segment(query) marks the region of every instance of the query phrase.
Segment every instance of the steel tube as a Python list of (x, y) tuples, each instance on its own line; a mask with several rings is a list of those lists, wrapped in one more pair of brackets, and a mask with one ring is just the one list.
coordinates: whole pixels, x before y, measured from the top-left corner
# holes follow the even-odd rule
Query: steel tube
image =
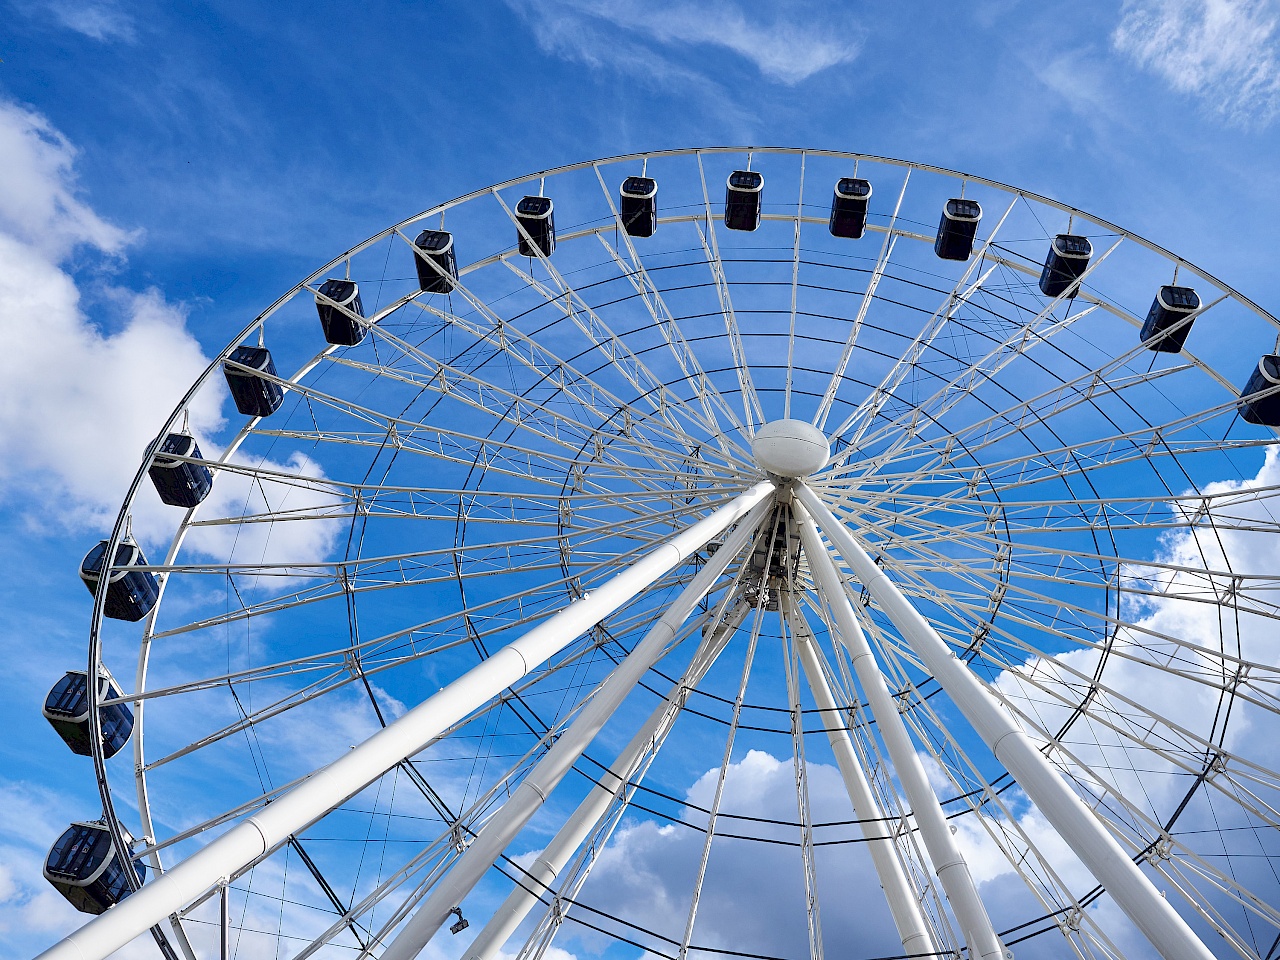
[(893, 831), (884, 819), (865, 772), (852, 743), (814, 647), (814, 638), (804, 615), (790, 597), (785, 597), (784, 603), (802, 668), (818, 709), (823, 712), (827, 736), (856, 817), (863, 819), (862, 832), (867, 839), (870, 854), (906, 955), (938, 953), (919, 902), (895, 849)]
[(383, 952), (380, 960), (413, 960), (436, 933), (454, 908), (458, 907), (576, 762), (592, 740), (649, 669), (657, 662), (683, 623), (731, 562), (747, 544), (772, 503), (767, 501), (757, 505), (677, 597), (624, 661), (613, 670), (566, 731), (560, 736), (486, 824), (448, 872), (434, 887)]
[(938, 800), (871, 649), (857, 621), (837, 569), (821, 541), (812, 519), (792, 502), (808, 565), (826, 597), (836, 621), (840, 640), (849, 652), (851, 662), (908, 800), (936, 874), (964, 934), (971, 956), (987, 960), (1002, 960), (1004, 952)]
[(205, 894), (224, 877), (230, 879), (292, 835), (298, 833), (401, 762), (421, 751), (442, 731), (528, 673), (679, 564), (772, 493), (774, 485), (762, 481), (647, 554), (598, 588), (532, 629), (369, 738), (156, 879), (41, 954), (38, 960), (102, 960), (162, 919)]
[(1212, 960), (1213, 954), (1131, 859), (1104, 825), (1034, 744), (999, 700), (952, 652), (945, 641), (876, 564), (853, 535), (808, 486), (796, 484), (795, 493), (877, 603), (985, 743), (1053, 827), (1165, 960)]
[(549, 892), (560, 872), (595, 829), (618, 794), (625, 786), (645, 752), (660, 745), (690, 690), (700, 681), (739, 626), (750, 607), (741, 603), (705, 638), (684, 674), (616, 759), (605, 776), (595, 785), (549, 844), (530, 866), (524, 883), (515, 887), (467, 949), (466, 960), (490, 960), (520, 925), (544, 892)]

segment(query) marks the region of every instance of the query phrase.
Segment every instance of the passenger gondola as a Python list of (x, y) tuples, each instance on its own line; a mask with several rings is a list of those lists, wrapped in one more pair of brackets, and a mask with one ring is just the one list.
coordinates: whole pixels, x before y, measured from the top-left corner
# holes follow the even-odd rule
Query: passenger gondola
[(726, 228), (742, 231), (755, 231), (761, 222), (761, 201), (764, 178), (759, 172), (738, 170), (732, 172), (727, 179), (724, 220)]
[(631, 236), (646, 238), (652, 236), (656, 230), (657, 222), (657, 208), (656, 204), (657, 184), (654, 179), (638, 176), (631, 176), (624, 180), (620, 189), (620, 216), (624, 230)]
[[(185, 433), (170, 433), (164, 438), (148, 470), (148, 474), (162, 501), (168, 505), (191, 508), (203, 501), (212, 489), (213, 475), (209, 468), (202, 463), (194, 463), (189, 460), (202, 460), (202, 454), (193, 436)], [(154, 441), (148, 449), (148, 454), (156, 448)], [(183, 461), (177, 457), (190, 458)]]
[[(90, 757), (92, 741), (90, 733), (87, 674), (84, 670), (71, 670), (53, 686), (46, 698), (42, 712), (53, 728), (75, 754)], [(135, 717), (126, 703), (114, 703), (99, 708), (103, 753), (106, 758), (110, 758), (126, 745), (133, 731)], [(111, 674), (103, 667), (100, 672), (98, 693), (100, 701), (120, 698), (121, 691)]]
[(1140, 333), (1141, 342), (1153, 351), (1178, 353), (1182, 350), (1194, 321), (1185, 319), (1200, 309), (1201, 301), (1193, 288), (1167, 285), (1159, 288)]
[[(100, 822), (78, 822), (72, 824), (59, 838), (50, 850), (43, 871), (46, 879), (81, 913), (101, 914), (130, 895), (132, 891), (126, 873), (127, 863), (119, 856), (106, 825)], [(142, 861), (134, 860), (131, 865), (140, 883), (145, 878), (146, 868)]]
[[(224, 374), (237, 408), (241, 414), (254, 417), (266, 417), (278, 410), (283, 401), (283, 391), (280, 385), (270, 378), (278, 376), (270, 353), (265, 347), (242, 345), (233, 350), (224, 366)], [(248, 368), (247, 370), (235, 368), (232, 363)]]
[(1058, 234), (1052, 242), (1039, 281), (1040, 290), (1046, 297), (1058, 297), (1065, 294), (1071, 299), (1080, 289), (1077, 282), (1087, 269), (1093, 250), (1091, 242), (1084, 235)]
[(872, 187), (868, 180), (856, 178), (842, 178), (837, 183), (834, 189), (829, 222), (829, 230), (832, 235), (841, 238), (858, 239), (863, 236), (867, 220), (868, 202), (872, 192)]
[(1241, 394), (1237, 409), (1245, 422), (1274, 427), (1280, 426), (1280, 355), (1263, 355)]
[(967, 261), (972, 254), (977, 228), (982, 216), (982, 208), (976, 200), (961, 198), (953, 198), (948, 200), (944, 206), (935, 241), (935, 254), (942, 259), (957, 261)]
[(329, 344), (351, 346), (361, 343), (368, 328), (358, 320), (364, 316), (362, 302), (357, 283), (348, 279), (337, 279), (329, 278), (321, 285), (316, 295), (315, 300), (325, 339)]
[[(118, 544), (113, 565), (116, 569), (109, 576), (104, 613), (107, 618), (136, 622), (146, 616), (156, 604), (159, 594), (158, 581), (150, 571), (129, 569), (136, 566), (147, 566), (147, 561), (139, 546), (131, 539), (126, 538)], [(90, 593), (95, 594), (102, 574), (108, 541), (104, 539), (86, 555), (81, 565), (80, 576)]]
[(556, 243), (553, 202), (550, 198), (541, 196), (526, 196), (517, 204), (515, 212), (516, 219), (524, 231), (518, 231), (519, 253), (530, 257), (537, 256), (540, 250), (543, 257), (548, 257), (553, 253)]
[(456, 284), (458, 273), (452, 234), (441, 230), (423, 230), (414, 241), (416, 266), (420, 289), (427, 293), (446, 293), (452, 291)]

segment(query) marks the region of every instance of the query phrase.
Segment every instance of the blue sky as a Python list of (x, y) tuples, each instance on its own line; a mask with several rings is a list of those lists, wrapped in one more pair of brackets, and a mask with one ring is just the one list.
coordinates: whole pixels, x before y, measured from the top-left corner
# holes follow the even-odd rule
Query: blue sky
[[(0, 360), (0, 510), (10, 572), (0, 587), (0, 636), (7, 652), (0, 705), (8, 732), (0, 751), (0, 954), (25, 957), (75, 922), (26, 870), (69, 817), (91, 815), (96, 802), (86, 768), (72, 761), (38, 714), (43, 694), (65, 667), (82, 664), (89, 600), (75, 574), (83, 552), (104, 533), (142, 448), (183, 387), (244, 323), (312, 269), (395, 220), (487, 184), (577, 160), (650, 149), (735, 143), (840, 149), (923, 161), (1015, 184), (1090, 211), (1189, 258), (1274, 312), (1280, 298), (1274, 239), (1280, 208), (1280, 4), (1272, 0), (1152, 0), (1042, 4), (1026, 0), (976, 0), (967, 4), (911, 3), (499, 0), (342, 4), (172, 4), (0, 0), (0, 314), (8, 343)], [(223, 411), (195, 412), (216, 426)]]

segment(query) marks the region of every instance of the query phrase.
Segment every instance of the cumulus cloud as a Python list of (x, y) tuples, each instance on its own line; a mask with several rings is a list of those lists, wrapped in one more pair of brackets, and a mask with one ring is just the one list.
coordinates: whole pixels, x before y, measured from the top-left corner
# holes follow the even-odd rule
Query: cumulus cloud
[[(111, 520), (149, 444), (166, 416), (211, 360), (186, 326), (185, 310), (154, 288), (139, 292), (110, 285), (109, 272), (135, 236), (101, 219), (79, 195), (75, 178), (76, 149), (43, 117), (12, 102), (0, 103), (0, 224), (0, 322), (6, 334), (0, 362), (0, 489), (29, 503), (28, 523), (43, 529), (102, 527)], [(191, 548), (205, 555), (254, 562), (313, 559), (326, 554), (341, 523), (326, 520), (205, 528), (192, 535)], [(213, 516), (320, 507), (335, 499), (323, 490), (221, 472), (204, 512)], [(210, 436), (224, 426), (225, 387), (217, 377), (190, 403), (189, 425), (209, 457), (220, 451)], [(134, 506), (135, 531), (141, 540), (159, 544), (173, 528), (178, 513), (160, 503), (148, 484)], [(278, 461), (262, 460), (261, 467), (315, 479), (324, 476), (318, 464), (299, 452)], [(96, 255), (108, 270), (84, 281), (73, 270), (73, 263)]]
[[(143, 450), (166, 413), (209, 361), (185, 325), (184, 313), (155, 289), (135, 292), (96, 282), (97, 317), (88, 315), (81, 288), (67, 266), (70, 257), (82, 253), (119, 257), (131, 236), (100, 218), (78, 197), (73, 170), (75, 150), (43, 117), (12, 103), (0, 102), (0, 165), (7, 171), (0, 190), (0, 317), (6, 340), (0, 359), (0, 485), (51, 508), (40, 521), (102, 522), (121, 498)], [(194, 428), (207, 431), (220, 426), (221, 394), (209, 390), (190, 410)]]
[(551, 3), (515, 5), (532, 20), (537, 38), (546, 50), (595, 65), (629, 66), (638, 72), (672, 67), (656, 54), (637, 57), (630, 54), (637, 38), (644, 38), (670, 48), (710, 47), (724, 49), (752, 63), (766, 79), (794, 85), (828, 68), (853, 60), (861, 49), (862, 33), (850, 16), (832, 4), (793, 1), (764, 5), (747, 5), (731, 0), (663, 0), (657, 3), (641, 3), (634, 0), (611, 0), (605, 3), (588, 3), (583, 0), (557, 0)]
[[(741, 949), (774, 956), (800, 956), (807, 951), (803, 872), (798, 847), (719, 837), (713, 846), (693, 940), (696, 945)], [(679, 941), (683, 931), (705, 834), (682, 826), (642, 820), (622, 824), (598, 860), (581, 895), (585, 903)], [(817, 869), (824, 944), (829, 955), (892, 956), (902, 951), (865, 845), (853, 843), (818, 848)], [(797, 815), (794, 775), (790, 757), (780, 759), (760, 750), (751, 750), (729, 768), (722, 807), (725, 813), (795, 822)], [(811, 761), (808, 766), (808, 788), (814, 822), (850, 820), (853, 811), (836, 767)], [(771, 828), (723, 819), (718, 832), (752, 834), (796, 841), (799, 829)], [(719, 772), (717, 767), (704, 773), (687, 792), (688, 802), (708, 808)], [(681, 819), (702, 826), (706, 815), (686, 808)], [(595, 942), (579, 932), (587, 948)]]
[(1280, 58), (1276, 53), (1276, 29), (1280, 11), (1273, 0), (1125, 0), (1120, 22), (1112, 34), (1113, 47), (1164, 78), (1175, 91), (1196, 96), (1233, 121), (1247, 127), (1269, 123), (1280, 110)]
[[(1275, 788), (1253, 781), (1245, 763), (1273, 771), (1280, 768), (1280, 742), (1264, 732), (1274, 728), (1275, 714), (1254, 702), (1221, 697), (1220, 688), (1229, 681), (1235, 667), (1215, 661), (1215, 650), (1254, 663), (1242, 692), (1265, 704), (1275, 686), (1280, 644), (1272, 618), (1250, 610), (1270, 609), (1273, 599), (1266, 585), (1280, 566), (1273, 490), (1280, 481), (1280, 452), (1273, 445), (1253, 478), (1204, 484), (1199, 492), (1215, 498), (1207, 511), (1195, 500), (1170, 503), (1169, 511), (1189, 524), (1164, 535), (1152, 559), (1163, 566), (1136, 566), (1123, 571), (1126, 579), (1151, 591), (1152, 596), (1130, 598), (1123, 612), (1133, 626), (1119, 631), (1101, 678), (1108, 689), (1092, 696), (1092, 714), (1076, 720), (1061, 741), (1072, 756), (1063, 760), (1113, 814), (1132, 822), (1115, 798), (1123, 797), (1149, 819), (1140, 832), (1148, 837), (1177, 810), (1173, 833), (1195, 853), (1206, 858), (1270, 904), (1280, 899), (1280, 888), (1266, 858), (1276, 854), (1273, 828), (1242, 808), (1248, 791), (1274, 807)], [(1099, 651), (1078, 649), (1050, 660), (1034, 658), (999, 677), (998, 688), (1045, 734), (1057, 734), (1099, 666)], [(1028, 823), (1034, 840), (1066, 876), (1086, 879), (1063, 846), (1053, 855), (1054, 834), (1044, 824)], [(1201, 784), (1196, 778), (1216, 742), (1239, 758)], [(1209, 883), (1197, 883), (1200, 895), (1224, 910), (1230, 923), (1246, 927), (1249, 921)], [(1191, 654), (1163, 637), (1193, 645), (1205, 653)], [(1228, 571), (1245, 576), (1233, 585)], [(1227, 597), (1234, 588), (1238, 610)]]

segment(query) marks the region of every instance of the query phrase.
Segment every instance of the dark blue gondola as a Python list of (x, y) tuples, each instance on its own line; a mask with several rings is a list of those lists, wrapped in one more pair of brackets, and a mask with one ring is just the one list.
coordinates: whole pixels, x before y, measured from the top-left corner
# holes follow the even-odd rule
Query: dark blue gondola
[[(130, 895), (131, 891), (126, 872), (127, 866), (116, 850), (107, 827), (101, 822), (78, 822), (72, 824), (59, 838), (50, 850), (44, 868), (44, 876), (78, 911), (90, 914), (101, 914)], [(140, 883), (145, 878), (146, 866), (139, 860), (133, 860), (132, 866)]]
[(367, 327), (355, 318), (364, 316), (362, 303), (357, 283), (347, 279), (331, 279), (321, 285), (316, 296), (316, 305), (326, 341), (332, 344), (351, 346), (361, 343), (367, 331)]
[[(91, 756), (87, 672), (73, 669), (56, 683), (47, 696), (42, 712), (54, 729), (76, 755)], [(110, 758), (126, 745), (133, 731), (134, 717), (127, 704), (115, 703), (99, 708), (103, 752), (105, 757)], [(99, 680), (99, 699), (104, 700), (119, 698), (122, 692), (112, 677), (103, 667)]]
[(1039, 281), (1039, 287), (1046, 297), (1058, 297), (1065, 294), (1070, 298), (1075, 296), (1079, 288), (1078, 281), (1087, 269), (1093, 250), (1091, 242), (1084, 235), (1058, 234), (1052, 242)]
[(519, 251), (522, 255), (532, 257), (537, 255), (539, 250), (544, 257), (549, 257), (555, 249), (556, 241), (552, 199), (540, 196), (526, 196), (516, 206), (516, 218), (524, 232), (518, 231)]
[[(202, 454), (193, 436), (185, 433), (170, 433), (165, 437), (148, 470), (148, 474), (162, 501), (168, 505), (191, 508), (203, 501), (212, 489), (213, 475), (208, 466), (174, 458), (181, 457), (202, 460)], [(154, 441), (148, 448), (148, 453), (155, 449)]]
[[(1280, 355), (1271, 354), (1262, 356), (1257, 366), (1243, 390), (1238, 405), (1238, 411), (1243, 419), (1251, 423), (1275, 427), (1280, 426)], [(1262, 395), (1270, 390), (1270, 395)]]
[[(278, 410), (283, 401), (283, 390), (279, 384), (268, 378), (278, 375), (270, 353), (266, 348), (243, 345), (232, 350), (224, 367), (224, 374), (237, 408), (241, 414), (254, 417), (266, 417)], [(229, 364), (237, 364), (248, 368), (248, 370), (234, 368)]]
[(415, 261), (420, 288), (423, 292), (432, 293), (450, 292), (456, 284), (458, 273), (452, 233), (438, 230), (423, 230), (415, 240)]
[(832, 235), (840, 238), (859, 239), (864, 235), (867, 218), (868, 202), (872, 192), (872, 187), (868, 180), (856, 178), (842, 178), (837, 183), (834, 189), (829, 222), (829, 230)]
[(624, 180), (620, 189), (620, 215), (623, 227), (628, 235), (645, 238), (650, 237), (655, 233), (657, 224), (657, 207), (656, 203), (657, 185), (655, 180), (647, 177), (631, 176)]
[(759, 172), (738, 170), (732, 172), (727, 179), (724, 221), (727, 228), (742, 231), (753, 231), (758, 228), (761, 220), (761, 201), (764, 178)]
[[(127, 569), (136, 566), (147, 566), (147, 561), (139, 546), (129, 538), (118, 543), (113, 567), (117, 568), (110, 574), (104, 613), (107, 618), (136, 622), (146, 616), (156, 604), (159, 594), (157, 578), (149, 571)], [(103, 540), (86, 555), (81, 565), (80, 576), (90, 593), (95, 595), (102, 573), (108, 541)]]
[(976, 200), (961, 198), (953, 198), (948, 200), (944, 206), (935, 241), (935, 253), (939, 258), (954, 261), (966, 261), (971, 256), (978, 226), (982, 216), (982, 208)]
[(1193, 288), (1167, 285), (1159, 289), (1146, 318), (1140, 334), (1141, 342), (1153, 351), (1178, 353), (1182, 350), (1194, 321), (1182, 322), (1201, 307), (1201, 301)]

